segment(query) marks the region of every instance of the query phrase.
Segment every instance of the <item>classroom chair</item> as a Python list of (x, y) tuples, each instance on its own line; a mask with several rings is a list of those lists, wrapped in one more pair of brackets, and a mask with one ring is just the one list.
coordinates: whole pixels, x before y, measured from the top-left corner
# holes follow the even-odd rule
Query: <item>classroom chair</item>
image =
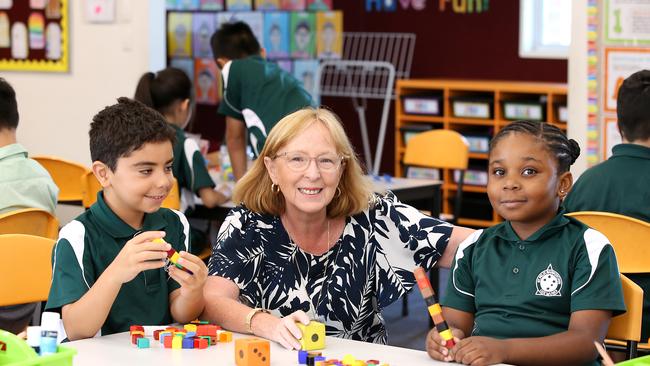
[(82, 205), (82, 176), (90, 171), (88, 168), (81, 164), (52, 156), (32, 156), (32, 158), (42, 165), (50, 174), (54, 182), (59, 187), (59, 192), (58, 203), (77, 205)]
[[(618, 266), (621, 273), (650, 273), (650, 247), (647, 242), (650, 237), (650, 223), (623, 215), (613, 213), (592, 211), (571, 212), (567, 215), (575, 218), (605, 235), (610, 241), (616, 254)], [(650, 345), (646, 343), (635, 344), (640, 339), (641, 317), (639, 317), (639, 329), (636, 335), (637, 341), (628, 341), (625, 348), (628, 357), (636, 357), (637, 349), (646, 352), (650, 351)], [(608, 340), (605, 345), (612, 349), (616, 349), (622, 343)], [(626, 294), (626, 306), (630, 309)], [(626, 338), (612, 338), (628, 340), (630, 336)]]
[(625, 349), (626, 359), (636, 358), (639, 344), (641, 331), (643, 310), (643, 298), (644, 292), (638, 285), (621, 273), (621, 279), (626, 308), (626, 313), (613, 317), (607, 332), (605, 344), (608, 349), (620, 350)]
[[(83, 174), (81, 178), (82, 194), (82, 205), (87, 209), (96, 202), (97, 194), (102, 188), (99, 182), (94, 175), (92, 171), (90, 171)], [(181, 205), (180, 202), (180, 194), (177, 180), (175, 179), (170, 193), (160, 206), (172, 209), (179, 210)]]
[(58, 233), (58, 219), (46, 210), (34, 208), (28, 208), (26, 209), (21, 209), (5, 213), (0, 215), (0, 234), (25, 234), (49, 238), (52, 239), (57, 239)]
[(0, 282), (0, 306), (4, 306), (36, 302), (46, 301), (48, 296), (52, 277), (52, 269), (51, 258), (55, 240), (43, 237), (23, 234), (5, 234), (0, 236), (0, 250), (3, 254), (0, 258)]
[(407, 167), (420, 167), (440, 169), (450, 169), (449, 174), (453, 174), (453, 170), (458, 170), (460, 174), (456, 187), (456, 192), (453, 207), (452, 216), (441, 216), (445, 221), (456, 224), (460, 215), (465, 171), (467, 171), (469, 155), (469, 145), (466, 139), (459, 133), (453, 130), (438, 129), (419, 133), (412, 137), (407, 143), (403, 160), (403, 164)]

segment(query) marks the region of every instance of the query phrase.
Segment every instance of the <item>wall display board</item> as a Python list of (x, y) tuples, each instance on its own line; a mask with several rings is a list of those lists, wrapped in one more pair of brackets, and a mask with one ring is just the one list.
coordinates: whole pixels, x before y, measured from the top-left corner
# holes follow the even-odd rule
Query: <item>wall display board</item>
[(68, 7), (67, 0), (42, 0), (38, 1), (16, 0), (5, 0), (0, 2), (0, 70), (60, 72), (67, 72), (69, 60), (68, 25)]

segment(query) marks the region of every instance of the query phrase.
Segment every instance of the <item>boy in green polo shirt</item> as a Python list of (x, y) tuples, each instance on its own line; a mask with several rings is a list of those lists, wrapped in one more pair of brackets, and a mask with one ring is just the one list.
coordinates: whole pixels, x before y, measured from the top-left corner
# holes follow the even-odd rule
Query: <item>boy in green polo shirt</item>
[(620, 279), (614, 252), (606, 237), (576, 220), (565, 216), (559, 203), (571, 187), (572, 179), (569, 167), (579, 155), (580, 149), (575, 141), (569, 139), (555, 126), (540, 122), (518, 121), (505, 127), (490, 141), (488, 195), (493, 208), (507, 221), (490, 228), (477, 231), (460, 244), (451, 268), (446, 297), (442, 301), (444, 316), (457, 343), (449, 350), (435, 328), (427, 338), (427, 350), (432, 358), (469, 364), (546, 364), (597, 365), (597, 354), (593, 341), (603, 342), (612, 314), (625, 311)]
[[(617, 104), (618, 125), (623, 143), (613, 146), (612, 156), (607, 160), (585, 171), (579, 178), (564, 202), (567, 212), (588, 211), (601, 211), (621, 214), (650, 222), (650, 70), (642, 70), (631, 75), (622, 84), (618, 91)], [(625, 274), (644, 290), (644, 304), (641, 341), (647, 343), (650, 336), (650, 273), (644, 274)]]
[(260, 46), (249, 26), (244, 22), (224, 23), (211, 37), (213, 56), (222, 73), (223, 85), (223, 99), (219, 106), (219, 113), (226, 115), (226, 142), (235, 180), (239, 180), (245, 174), (247, 165), (246, 148), (246, 134), (255, 156), (261, 151), (270, 130), (281, 118), (295, 111), (313, 104), (311, 96), (292, 75), (283, 70), (277, 64), (264, 60), (265, 52)]
[[(172, 169), (174, 133), (162, 115), (138, 102), (121, 97), (116, 105), (107, 107), (94, 117), (89, 134), (93, 172), (104, 189), (98, 193), (97, 202), (88, 210), (62, 228), (53, 255), (53, 278), (46, 309), (60, 311), (68, 339), (73, 340), (125, 331), (133, 324), (167, 324), (175, 321), (182, 323), (195, 319), (203, 310), (202, 288), (207, 276), (207, 268), (199, 258), (189, 253), (189, 224), (182, 213), (159, 207), (173, 185)], [(180, 255), (179, 263), (193, 273), (187, 273), (173, 266), (164, 271), (166, 252), (173, 247)], [(164, 237), (164, 244), (153, 241)]]

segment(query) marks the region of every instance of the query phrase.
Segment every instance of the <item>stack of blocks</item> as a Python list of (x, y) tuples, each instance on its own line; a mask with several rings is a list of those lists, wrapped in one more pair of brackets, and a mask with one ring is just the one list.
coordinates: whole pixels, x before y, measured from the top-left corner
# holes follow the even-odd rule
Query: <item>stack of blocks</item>
[[(158, 329), (153, 332), (153, 338), (161, 343), (164, 348), (181, 349), (204, 349), (219, 342), (228, 342), (232, 341), (232, 332), (222, 331), (219, 326), (208, 324), (208, 322), (193, 321), (191, 324), (187, 324), (181, 329), (174, 327), (168, 327), (164, 329)], [(141, 348), (150, 348), (149, 339), (144, 336), (144, 327), (138, 325), (134, 325), (130, 327), (131, 342)]]
[(269, 341), (256, 338), (244, 338), (235, 340), (235, 362), (237, 366), (270, 366), (270, 345)]
[(386, 363), (382, 364), (377, 360), (369, 360), (365, 361), (361, 360), (357, 360), (354, 356), (348, 354), (341, 360), (331, 359), (327, 359), (319, 352), (300, 350), (298, 353), (298, 362), (300, 365), (317, 366), (329, 366), (333, 365), (340, 366), (390, 366)]

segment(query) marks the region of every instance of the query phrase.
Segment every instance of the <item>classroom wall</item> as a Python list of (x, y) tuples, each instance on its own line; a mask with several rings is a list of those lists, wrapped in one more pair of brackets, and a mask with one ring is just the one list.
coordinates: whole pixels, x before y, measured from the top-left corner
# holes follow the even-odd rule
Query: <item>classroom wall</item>
[(139, 76), (150, 66), (149, 26), (151, 1), (124, 1), (117, 1), (117, 22), (110, 24), (88, 24), (83, 17), (83, 1), (69, 1), (70, 21), (70, 72), (65, 74), (32, 72), (3, 72), (2, 75), (16, 88), (20, 117), (18, 140), (33, 154), (55, 155), (89, 165), (88, 129), (93, 115), (106, 106), (114, 103), (119, 96), (132, 96)]
[(586, 151), (587, 137), (587, 0), (574, 0), (572, 3), (572, 43), (570, 49), (569, 59), (568, 106), (569, 113), (568, 136), (576, 140), (581, 148), (581, 154), (574, 164), (571, 169), (575, 181), (579, 176), (587, 167)]

